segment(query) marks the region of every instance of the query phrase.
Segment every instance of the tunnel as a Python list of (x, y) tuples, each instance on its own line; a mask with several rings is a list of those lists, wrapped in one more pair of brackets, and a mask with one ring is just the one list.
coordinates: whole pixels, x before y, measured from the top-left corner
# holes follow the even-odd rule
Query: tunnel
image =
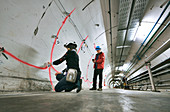
[(170, 16), (169, 0), (0, 0), (0, 112), (169, 112), (170, 110), (170, 33)]

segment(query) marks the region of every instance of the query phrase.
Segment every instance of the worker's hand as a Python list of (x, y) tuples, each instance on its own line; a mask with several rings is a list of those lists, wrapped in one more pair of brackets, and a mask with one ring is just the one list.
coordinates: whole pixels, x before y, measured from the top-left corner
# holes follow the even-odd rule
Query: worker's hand
[(95, 63), (96, 61), (94, 58), (93, 62)]
[(56, 76), (59, 74), (63, 74), (60, 72), (56, 72), (55, 75)]
[(51, 67), (52, 65), (49, 61), (48, 63), (48, 67)]
[(94, 59), (92, 59), (93, 63), (95, 63), (97, 61)]
[(0, 52), (1, 54), (4, 50), (4, 47), (0, 47)]

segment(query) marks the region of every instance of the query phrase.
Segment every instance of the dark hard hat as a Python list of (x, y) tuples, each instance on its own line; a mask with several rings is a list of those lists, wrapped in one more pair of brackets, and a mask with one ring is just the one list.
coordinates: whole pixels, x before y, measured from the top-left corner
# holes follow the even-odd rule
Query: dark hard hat
[(77, 44), (73, 43), (68, 43), (70, 44), (66, 44), (63, 46), (67, 48), (76, 49), (77, 48)]

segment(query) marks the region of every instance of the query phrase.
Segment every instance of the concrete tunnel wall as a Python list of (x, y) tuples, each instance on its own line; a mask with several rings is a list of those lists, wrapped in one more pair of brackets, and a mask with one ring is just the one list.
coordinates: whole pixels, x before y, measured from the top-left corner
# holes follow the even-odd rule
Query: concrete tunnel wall
[[(106, 84), (109, 84), (109, 80), (112, 75), (110, 66), (111, 62), (109, 59), (111, 55), (110, 50), (110, 32), (103, 33), (108, 29), (103, 22), (104, 18), (106, 23), (108, 21), (107, 16), (108, 12), (101, 8), (101, 1), (95, 1), (84, 10), (81, 9), (86, 6), (90, 2), (85, 0), (73, 0), (69, 1), (65, 0), (31, 0), (27, 1), (25, 0), (21, 1), (15, 0), (0, 0), (0, 47), (5, 47), (6, 50), (13, 54), (17, 57), (29, 63), (39, 66), (43, 66), (45, 62), (50, 61), (50, 54), (51, 50), (54, 40), (53, 36), (56, 35), (58, 30), (67, 14), (75, 8), (76, 9), (71, 16), (66, 22), (61, 30), (55, 46), (53, 56), (53, 60), (57, 59), (64, 55), (66, 49), (62, 46), (66, 43), (73, 42), (75, 41), (78, 45), (78, 48), (85, 37), (88, 36), (88, 38), (80, 51), (79, 55), (80, 59), (80, 67), (82, 72), (82, 76), (86, 81), (87, 69), (89, 62), (89, 67), (87, 79), (91, 82), (93, 77), (93, 63), (89, 61), (92, 55), (96, 53), (94, 49), (94, 43), (101, 46), (102, 50), (105, 54), (106, 58), (105, 63), (105, 68), (103, 74), (103, 80), (106, 79)], [(10, 91), (51, 90), (48, 70), (42, 70), (30, 67), (19, 62), (9, 56), (7, 61), (3, 55), (0, 55), (0, 91)], [(148, 30), (146, 32), (138, 33), (140, 38), (136, 38), (136, 41), (132, 42), (131, 49), (125, 63), (129, 63), (142, 43), (161, 13), (164, 8), (160, 8), (159, 6), (162, 1), (156, 0), (150, 0), (140, 26), (141, 27)], [(158, 48), (166, 41), (169, 39), (169, 26), (167, 29), (159, 38), (148, 51), (146, 54), (148, 56), (154, 52)], [(169, 49), (151, 62), (152, 67), (166, 59), (169, 58)], [(169, 7), (158, 23), (156, 27), (158, 27), (169, 12)], [(61, 71), (66, 67), (65, 62), (55, 68), (59, 71)], [(145, 58), (144, 56), (135, 67), (130, 71), (132, 72), (142, 63), (144, 62)], [(52, 70), (52, 77), (53, 84), (54, 86), (57, 82), (54, 75), (56, 71)], [(83, 81), (83, 88), (89, 88), (91, 84)], [(113, 36), (115, 40), (116, 39), (117, 31), (115, 27)], [(113, 6), (115, 11), (118, 10), (118, 2), (117, 0), (115, 6), (117, 7)], [(117, 14), (113, 22), (118, 25)], [(146, 70), (145, 67), (138, 71), (138, 73), (142, 72)], [(117, 43), (114, 39), (113, 43)], [(131, 78), (135, 76), (135, 74), (130, 77)], [(36, 31), (37, 27), (39, 29)]]
[[(60, 4), (56, 1), (46, 0), (30, 0), (20, 1), (2, 0), (0, 4), (0, 46), (5, 48), (8, 51), (17, 57), (31, 64), (39, 66), (43, 66), (45, 62), (50, 61), (50, 54), (54, 38), (51, 39), (52, 35), (56, 35), (58, 30), (62, 24), (62, 22), (66, 16), (66, 15), (62, 13), (63, 10)], [(75, 41), (78, 45), (78, 49), (82, 41), (88, 35), (89, 37), (86, 42), (89, 48), (85, 47), (79, 54), (80, 60), (80, 66), (82, 73), (82, 77), (86, 77), (86, 71), (89, 60), (91, 57), (91, 55), (96, 53), (94, 49), (93, 42), (97, 45), (101, 45), (100, 41), (94, 42), (94, 37), (97, 37), (104, 29), (104, 25), (97, 28), (94, 25), (94, 21), (97, 23), (103, 23), (101, 11), (96, 9), (100, 9), (100, 2), (96, 2), (96, 5), (90, 13), (92, 15), (97, 12), (98, 14), (92, 17), (89, 16), (89, 8), (83, 12), (81, 8), (87, 3), (85, 1), (73, 2), (69, 2), (63, 1), (67, 11), (70, 12), (76, 7), (76, 9), (71, 16), (71, 18), (81, 34), (81, 37), (77, 32), (73, 24), (70, 19), (68, 19), (61, 30), (54, 49), (53, 57), (53, 61), (63, 56), (66, 51), (66, 49), (62, 46), (66, 43), (73, 42)], [(1, 54), (0, 59), (0, 91), (14, 91), (47, 90), (51, 90), (51, 85), (50, 85), (48, 69), (46, 70), (42, 70), (30, 67), (19, 62), (7, 55), (9, 59), (7, 61)], [(90, 61), (88, 76), (89, 81), (92, 81), (93, 71), (93, 65)], [(55, 68), (59, 71), (62, 71), (66, 67), (65, 62)], [(55, 72), (56, 71), (52, 70), (52, 79), (54, 86), (57, 82), (55, 79)], [(87, 83), (83, 83), (83, 87), (88, 87), (92, 84)], [(38, 31), (36, 35), (33, 33), (38, 26)], [(105, 39), (101, 41), (106, 45), (106, 41)], [(44, 17), (42, 16), (45, 11)], [(52, 4), (49, 6), (50, 2)]]

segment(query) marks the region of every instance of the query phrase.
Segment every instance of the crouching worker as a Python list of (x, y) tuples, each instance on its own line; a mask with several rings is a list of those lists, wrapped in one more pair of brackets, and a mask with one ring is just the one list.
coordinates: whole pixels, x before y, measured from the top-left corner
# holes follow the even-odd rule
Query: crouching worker
[[(67, 46), (65, 43), (64, 47), (68, 50), (67, 51), (64, 56), (59, 59), (54, 61), (52, 64), (50, 63), (48, 64), (52, 65), (57, 65), (61, 63), (66, 60), (66, 62), (67, 68), (61, 73), (56, 73), (56, 78), (59, 82), (56, 84), (55, 89), (56, 92), (60, 92), (64, 90), (66, 91), (64, 92), (68, 92), (72, 91), (72, 90), (77, 88), (77, 93), (81, 91), (81, 86), (82, 80), (80, 79), (81, 75), (81, 72), (79, 66), (79, 57), (76, 52), (76, 47), (78, 46), (74, 43), (69, 43)], [(64, 72), (66, 72), (66, 75), (64, 75)]]

